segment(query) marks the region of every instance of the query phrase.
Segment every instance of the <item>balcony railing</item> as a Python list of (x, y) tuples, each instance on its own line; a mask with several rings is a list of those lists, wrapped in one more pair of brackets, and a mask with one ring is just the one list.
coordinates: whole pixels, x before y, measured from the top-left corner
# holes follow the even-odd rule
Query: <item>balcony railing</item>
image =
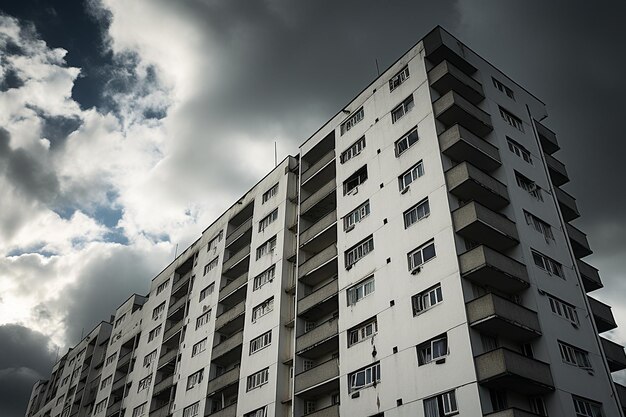
[(229, 405), (221, 409), (214, 412), (208, 414), (207, 416), (214, 417), (234, 417), (236, 416), (237, 408), (237, 402), (234, 403)]
[(540, 141), (544, 152), (550, 155), (559, 150), (560, 148), (557, 138), (555, 133), (549, 129), (539, 122), (535, 120), (535, 124)]
[(245, 300), (230, 309), (217, 316), (216, 319), (215, 329), (217, 330), (221, 328), (226, 324), (230, 322), (245, 313)]
[(300, 245), (302, 246), (321, 233), (329, 228), (337, 222), (337, 215), (335, 210), (331, 212), (319, 220), (301, 233), (300, 238)]
[(248, 279), (248, 273), (247, 271), (226, 285), (220, 290), (219, 295), (219, 301), (221, 302), (239, 288), (247, 283)]
[(332, 319), (323, 323), (322, 323), (310, 331), (296, 338), (296, 351), (301, 352), (338, 335), (338, 319)]
[(183, 325), (183, 320), (180, 320), (180, 321), (173, 325), (168, 329), (164, 332), (163, 339), (161, 340), (166, 341), (176, 334), (182, 329)]
[(482, 170), (487, 172), (491, 172), (501, 166), (501, 161), (498, 148), (485, 140), (480, 138), (458, 124), (455, 124), (439, 135), (439, 140), (441, 151), (453, 160), (459, 162), (468, 162)]
[(471, 202), (453, 211), (452, 215), (456, 233), (471, 241), (489, 246), (491, 248), (503, 251), (511, 248), (519, 243), (519, 238), (515, 223), (503, 216), (475, 202)]
[(554, 185), (558, 187), (563, 185), (569, 182), (569, 177), (566, 169), (564, 164), (552, 156), (553, 155), (544, 154), (549, 172), (550, 177)]
[(304, 415), (306, 416), (304, 417), (339, 417), (339, 405), (335, 404), (315, 411)]
[(321, 266), (327, 263), (333, 259), (337, 257), (337, 248), (335, 244), (331, 244), (330, 246), (308, 259), (301, 265), (299, 266), (298, 271), (299, 279), (310, 273)]
[(601, 333), (606, 331), (611, 330), (617, 327), (617, 325), (610, 306), (599, 301), (592, 297), (588, 296), (589, 302), (594, 319), (599, 332)]
[(158, 408), (153, 410), (149, 412), (149, 417), (166, 417), (170, 415), (171, 415), (170, 409), (170, 405), (171, 404), (167, 403), (166, 404)]
[(185, 285), (188, 284), (190, 279), (191, 275), (190, 273), (187, 273), (175, 283), (172, 286), (172, 294), (174, 294)]
[(178, 349), (177, 348), (175, 349), (171, 349), (166, 352), (159, 357), (157, 368), (160, 368), (169, 363), (176, 358), (176, 357), (178, 353)]
[(541, 332), (538, 317), (536, 312), (494, 294), (490, 293), (467, 303), (467, 309), (468, 321), (472, 327), (483, 333), (487, 334), (500, 336), (518, 342), (524, 342), (540, 336)]
[(481, 84), (473, 78), (465, 73), (449, 62), (444, 60), (428, 72), (428, 79), (432, 88), (441, 94), (444, 94), (451, 90), (458, 92), (471, 103), (477, 104), (483, 100), (485, 96)]
[(555, 193), (564, 218), (567, 223), (581, 216), (577, 206), (575, 198), (569, 194), (558, 187), (555, 187)]
[(464, 278), (489, 288), (494, 288), (508, 294), (514, 294), (528, 287), (529, 283), (528, 274), (525, 265), (511, 258), (485, 246), (481, 245), (460, 255), (459, 259), (461, 274)]
[(475, 357), (475, 362), (478, 381), (483, 385), (492, 388), (510, 390), (528, 395), (536, 395), (549, 392), (554, 390), (554, 385), (549, 364), (534, 359), (505, 348), (499, 348)]
[(582, 232), (578, 229), (571, 225), (572, 224), (567, 223), (566, 226), (567, 233), (569, 237), (575, 257), (578, 259), (589, 255), (593, 253), (591, 249), (585, 233)]
[(301, 183), (303, 184), (305, 183), (323, 168), (335, 160), (335, 150), (333, 149), (327, 153), (323, 156), (306, 170), (302, 173), (301, 178)]
[(507, 188), (504, 184), (467, 162), (463, 162), (445, 172), (447, 185), (450, 193), (462, 200), (467, 201), (474, 200), (493, 210), (500, 210), (510, 203)]
[(586, 291), (587, 292), (593, 291), (603, 287), (603, 286), (598, 270), (592, 266), (581, 260), (577, 260), (577, 264), (581, 275), (583, 280), (583, 284)]
[(298, 314), (301, 314), (306, 311), (310, 309), (324, 301), (332, 297), (338, 293), (338, 279), (334, 279), (320, 288), (304, 297), (299, 300), (297, 304), (298, 308)]
[(438, 27), (433, 30), (423, 39), (423, 43), (425, 52), (425, 56), (434, 66), (445, 60), (451, 62), (466, 73), (471, 75), (477, 69), (464, 58), (468, 53), (464, 45), (443, 29)]
[(226, 248), (236, 240), (243, 235), (252, 228), (253, 217), (250, 217), (240, 225), (235, 228), (226, 238), (225, 245)]
[(626, 387), (623, 385), (616, 383), (615, 384), (615, 385), (618, 397), (623, 410), (626, 411)]
[(226, 272), (242, 261), (249, 257), (251, 248), (250, 244), (248, 244), (225, 261), (223, 265), (223, 272)]
[(541, 417), (541, 415), (517, 408), (512, 407), (507, 409), (489, 413), (485, 414), (484, 413), (484, 417)]
[(169, 388), (173, 385), (174, 375), (170, 375), (154, 385), (153, 394), (153, 396), (156, 395)]
[(218, 344), (213, 347), (212, 356), (212, 360), (216, 359), (235, 348), (243, 343), (243, 331), (239, 331), (231, 336), (227, 339)]
[(184, 296), (169, 306), (171, 307), (168, 308), (167, 317), (169, 318), (179, 310), (182, 308), (184, 308), (186, 303), (188, 299), (188, 296)]
[(457, 124), (461, 125), (479, 137), (484, 137), (493, 130), (489, 114), (480, 109), (457, 93), (453, 91), (449, 91), (434, 102), (433, 106), (435, 117), (447, 127)]
[(213, 393), (238, 382), (240, 373), (240, 367), (236, 365), (236, 367), (208, 381), (208, 385), (207, 392), (210, 396)]
[(606, 356), (610, 371), (615, 372), (626, 369), (626, 354), (624, 350), (624, 347), (619, 344), (602, 337), (600, 337), (601, 342)]
[(321, 187), (316, 191), (301, 202), (300, 207), (300, 211), (301, 215), (304, 215), (315, 206), (322, 201), (327, 197), (335, 193), (336, 189), (336, 181), (334, 178), (328, 182)]
[(339, 370), (338, 359), (332, 359), (296, 375), (295, 380), (295, 388), (296, 394), (300, 392), (339, 376)]

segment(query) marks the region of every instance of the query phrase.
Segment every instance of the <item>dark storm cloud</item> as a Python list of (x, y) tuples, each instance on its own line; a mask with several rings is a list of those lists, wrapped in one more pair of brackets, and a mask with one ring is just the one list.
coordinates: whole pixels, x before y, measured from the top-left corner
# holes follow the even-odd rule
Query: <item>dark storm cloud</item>
[(82, 122), (78, 117), (72, 118), (61, 116), (50, 116), (43, 114), (39, 115), (42, 122), (42, 127), (41, 136), (50, 141), (50, 146), (53, 150), (63, 144), (69, 135), (81, 126)]
[(55, 353), (48, 350), (49, 338), (42, 334), (20, 325), (9, 324), (0, 326), (0, 385), (0, 415), (8, 417), (24, 416), (32, 386), (38, 379), (42, 379), (48, 376), (55, 360)]

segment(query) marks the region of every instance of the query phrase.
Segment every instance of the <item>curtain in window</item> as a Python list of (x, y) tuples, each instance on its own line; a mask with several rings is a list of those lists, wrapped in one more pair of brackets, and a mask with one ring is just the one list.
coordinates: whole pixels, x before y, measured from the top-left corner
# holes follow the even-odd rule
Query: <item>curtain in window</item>
[(440, 417), (438, 403), (436, 398), (432, 398), (430, 399), (424, 400), (424, 407), (425, 417)]

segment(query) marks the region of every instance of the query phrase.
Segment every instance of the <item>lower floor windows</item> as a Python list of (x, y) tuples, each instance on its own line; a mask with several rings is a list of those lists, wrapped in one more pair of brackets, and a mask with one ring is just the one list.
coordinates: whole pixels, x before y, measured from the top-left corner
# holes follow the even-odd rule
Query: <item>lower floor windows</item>
[(415, 316), (429, 309), (435, 305), (443, 301), (442, 289), (440, 284), (439, 284), (417, 294), (412, 297), (413, 315)]
[(375, 286), (374, 276), (370, 276), (347, 290), (347, 305), (353, 305), (368, 295), (374, 292)]
[(362, 323), (348, 331), (348, 347), (349, 347), (371, 337), (377, 333), (377, 321), (375, 316), (374, 318)]
[(359, 390), (368, 386), (373, 385), (380, 381), (380, 363), (375, 363), (367, 367), (349, 374), (348, 381), (349, 379), (349, 391), (352, 392)]
[(417, 346), (418, 364), (420, 366), (427, 364), (433, 361), (436, 361), (443, 358), (448, 355), (448, 342), (447, 335), (443, 334), (427, 341)]
[[(147, 403), (144, 403), (142, 404), (134, 409), (133, 408), (132, 417), (139, 417), (145, 415), (146, 407)], [(189, 417), (191, 416), (185, 415), (183, 416), (185, 417)]]
[(560, 341), (558, 343), (561, 356), (562, 360), (566, 363), (572, 365), (577, 366), (584, 369), (591, 369), (592, 367), (589, 358), (588, 352), (585, 351)]
[(576, 417), (601, 417), (603, 416), (601, 404), (596, 402), (581, 398), (581, 397), (572, 396)]
[(198, 415), (199, 413), (199, 402), (197, 402), (183, 409), (183, 417), (194, 417)]
[(257, 388), (263, 385), (268, 382), (269, 374), (269, 368), (266, 368), (247, 377), (247, 391)]
[(424, 400), (424, 413), (425, 417), (443, 417), (458, 414), (458, 408), (455, 396), (455, 391), (452, 390), (428, 399)]
[(345, 252), (345, 261), (346, 269), (349, 269), (357, 262), (362, 258), (374, 250), (374, 243), (373, 236), (371, 235), (353, 247)]
[(436, 256), (434, 240), (430, 240), (430, 241), (417, 248), (412, 251), (407, 255), (408, 261), (409, 271), (416, 271), (418, 267)]
[(243, 417), (266, 417), (267, 415), (267, 406), (265, 406), (263, 407), (247, 413), (243, 415), (245, 416)]
[(187, 384), (187, 390), (189, 390), (193, 388), (202, 381), (203, 377), (203, 373), (204, 369), (202, 369), (192, 374), (188, 377)]

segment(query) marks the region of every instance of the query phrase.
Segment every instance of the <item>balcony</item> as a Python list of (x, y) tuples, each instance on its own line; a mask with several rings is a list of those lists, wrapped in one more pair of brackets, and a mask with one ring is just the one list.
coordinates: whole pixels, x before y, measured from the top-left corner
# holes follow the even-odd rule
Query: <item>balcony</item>
[(118, 370), (127, 369), (127, 368), (130, 363), (132, 356), (132, 351), (128, 351), (128, 352), (121, 356), (118, 360), (116, 365), (116, 369)]
[(487, 294), (466, 304), (469, 325), (473, 328), (484, 334), (501, 336), (507, 339), (517, 342), (525, 342), (541, 336), (541, 332), (537, 314), (536, 312), (494, 294)]
[(484, 98), (484, 92), (481, 84), (473, 78), (465, 73), (449, 62), (444, 60), (428, 72), (428, 79), (432, 88), (442, 95), (452, 90), (456, 91), (473, 104), (479, 104)]
[(624, 350), (624, 347), (619, 344), (602, 337), (600, 337), (603, 349), (606, 356), (610, 371), (613, 372), (622, 371), (620, 370), (626, 369), (626, 354)]
[(451, 62), (467, 74), (473, 74), (477, 69), (464, 58), (470, 51), (460, 42), (441, 27), (438, 27), (433, 30), (423, 39), (423, 43), (425, 52), (425, 56), (434, 66), (445, 60)]
[(174, 379), (174, 375), (170, 375), (154, 385), (153, 392), (153, 396), (156, 396), (173, 386)]
[(236, 241), (245, 236), (250, 230), (251, 232), (253, 219), (254, 218), (250, 217), (241, 224), (231, 231), (229, 235), (226, 237), (225, 246), (227, 248)]
[(336, 179), (333, 178), (302, 201), (300, 205), (300, 216), (307, 216), (319, 218), (336, 208)]
[(164, 332), (163, 339), (162, 339), (164, 342), (167, 341), (181, 331), (183, 324), (184, 324), (182, 320), (173, 325), (172, 326)]
[[(171, 292), (173, 295), (176, 294), (184, 287), (189, 283), (191, 275), (192, 274), (188, 273), (181, 278), (172, 285), (172, 292)], [(187, 293), (186, 287), (184, 293)]]
[(586, 234), (582, 232), (578, 229), (571, 225), (572, 224), (567, 223), (566, 226), (567, 234), (570, 240), (575, 257), (578, 259), (585, 257), (593, 253), (588, 242)]
[(176, 357), (178, 353), (178, 348), (174, 348), (176, 349), (171, 349), (166, 351), (165, 353), (160, 356), (158, 362), (157, 369), (159, 369), (173, 361)]
[(222, 329), (229, 324), (233, 322), (240, 317), (243, 318), (245, 311), (245, 300), (236, 305), (232, 308), (223, 312), (216, 317), (215, 329), (217, 330)]
[(301, 175), (301, 182), (303, 185), (310, 179), (318, 173), (323, 169), (331, 164), (334, 164), (335, 158), (335, 151), (336, 150), (332, 149), (324, 155), (312, 165), (307, 168)]
[(558, 187), (554, 188), (557, 200), (565, 221), (568, 222), (580, 217), (580, 214), (576, 203), (576, 199), (572, 196)]
[(322, 349), (326, 343), (325, 342), (330, 341), (330, 339), (335, 338), (338, 334), (338, 319), (334, 318), (321, 324), (308, 332), (303, 334), (296, 339), (296, 350), (299, 354), (304, 351), (319, 347), (319, 352), (314, 352), (315, 354), (324, 353), (328, 350), (329, 352), (333, 350), (333, 346), (328, 346), (328, 349)]
[(484, 413), (484, 417), (541, 417), (541, 415), (537, 414), (517, 408), (512, 407), (507, 409), (489, 413), (485, 414)]
[(514, 294), (529, 287), (529, 279), (525, 265), (515, 260), (485, 246), (481, 245), (460, 255), (459, 258), (460, 269), (462, 277), (488, 288), (493, 288), (508, 294)]
[(243, 288), (243, 294), (237, 298), (240, 302), (239, 298), (245, 298), (245, 292), (246, 286), (248, 279), (248, 272), (246, 272), (235, 279), (220, 289), (219, 296), (219, 302), (223, 302), (223, 300), (229, 297), (239, 290)]
[(236, 417), (237, 407), (237, 402), (234, 403), (229, 405), (219, 410), (209, 414), (206, 416), (217, 417)]
[(119, 390), (123, 388), (125, 384), (126, 380), (126, 375), (123, 375), (114, 381), (111, 388), (111, 392), (114, 392)]
[(552, 156), (550, 155), (544, 154), (549, 174), (553, 184), (558, 187), (563, 185), (570, 181), (567, 171), (564, 164)]
[(323, 383), (339, 376), (339, 370), (338, 359), (333, 358), (333, 359), (327, 361), (312, 368), (300, 373), (295, 376), (295, 392), (298, 393)]
[(554, 387), (549, 364), (527, 357), (506, 348), (499, 348), (475, 357), (475, 362), (478, 382), (484, 386), (491, 388), (496, 388), (502, 390), (510, 390), (527, 395), (537, 395), (553, 391)]
[(576, 260), (579, 269), (585, 290), (586, 292), (590, 292), (598, 289), (603, 287), (598, 270), (594, 267), (581, 260)]
[(298, 273), (299, 279), (318, 269), (324, 265), (337, 258), (337, 249), (336, 244), (333, 244), (328, 247), (315, 255), (311, 257), (301, 264), (298, 269)]
[(243, 331), (239, 331), (220, 343), (214, 346), (212, 352), (212, 360), (216, 359), (220, 357), (234, 349), (242, 345), (243, 341)]
[(167, 403), (166, 404), (158, 408), (154, 409), (149, 412), (149, 417), (166, 417), (171, 415), (170, 409), (170, 405), (171, 404)]
[(336, 404), (321, 409), (305, 415), (307, 417), (339, 417), (339, 406), (340, 405)]
[(622, 408), (622, 410), (626, 411), (626, 387), (620, 384), (617, 383), (613, 384), (615, 385), (620, 404), (621, 404)]
[(182, 318), (184, 311), (185, 306), (188, 299), (188, 295), (185, 295), (169, 306), (167, 313), (167, 318), (170, 318), (176, 314), (178, 318), (179, 317)]
[(460, 125), (456, 124), (439, 135), (439, 142), (442, 153), (457, 162), (464, 162), (466, 161), (483, 170), (489, 172), (494, 170), (501, 166), (501, 162), (498, 149), (497, 147), (473, 134)]
[(235, 384), (239, 381), (240, 367), (236, 365), (236, 367), (208, 381), (208, 385), (207, 392), (209, 396), (216, 392), (225, 388), (228, 386)]
[(464, 201), (474, 200), (491, 209), (497, 211), (509, 204), (509, 198), (506, 185), (467, 162), (463, 162), (445, 172), (448, 189), (451, 194)]
[(611, 310), (610, 306), (599, 301), (594, 298), (587, 296), (598, 332), (601, 333), (617, 328), (617, 324)]
[[(318, 237), (325, 232), (330, 230), (332, 226), (336, 225), (337, 221), (337, 215), (336, 209), (329, 213), (300, 233), (300, 243), (301, 247), (306, 245), (314, 239)], [(336, 240), (336, 232), (329, 238)]]
[(436, 100), (433, 104), (434, 113), (436, 118), (448, 128), (458, 123), (479, 137), (484, 137), (490, 133), (493, 129), (489, 114), (474, 105), (454, 91), (450, 91)]
[(121, 399), (109, 405), (106, 410), (106, 416), (110, 416), (115, 414), (119, 412), (121, 408), (121, 403), (122, 403)]
[(240, 250), (226, 260), (223, 265), (223, 274), (229, 276), (238, 276), (242, 274), (248, 270), (248, 261), (250, 254), (250, 243)]
[(519, 237), (516, 228), (515, 223), (503, 216), (473, 201), (459, 208), (452, 212), (453, 223), (455, 227), (455, 232), (461, 236), (471, 241), (486, 245), (491, 248), (503, 251), (511, 248), (519, 243)]
[(328, 283), (300, 299), (297, 304), (298, 308), (298, 315), (301, 315), (306, 312), (310, 312), (314, 315), (318, 317), (322, 316), (336, 310), (338, 307), (337, 299), (332, 300), (338, 294), (338, 279), (336, 278)]
[(539, 122), (535, 120), (535, 124), (539, 137), (541, 144), (543, 150), (546, 154), (551, 155), (560, 149), (557, 138), (555, 133), (549, 129)]

